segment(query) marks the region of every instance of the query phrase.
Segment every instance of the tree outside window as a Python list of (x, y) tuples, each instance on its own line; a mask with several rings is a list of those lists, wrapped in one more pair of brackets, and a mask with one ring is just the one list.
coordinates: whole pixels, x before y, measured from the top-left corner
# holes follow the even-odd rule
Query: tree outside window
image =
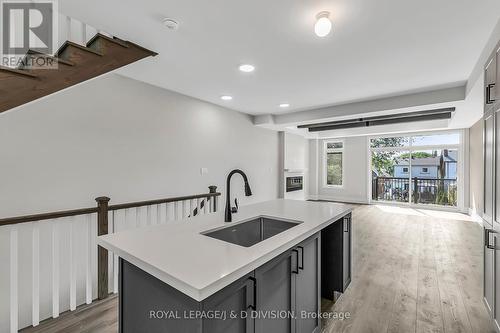
[(343, 142), (326, 142), (326, 186), (343, 186)]

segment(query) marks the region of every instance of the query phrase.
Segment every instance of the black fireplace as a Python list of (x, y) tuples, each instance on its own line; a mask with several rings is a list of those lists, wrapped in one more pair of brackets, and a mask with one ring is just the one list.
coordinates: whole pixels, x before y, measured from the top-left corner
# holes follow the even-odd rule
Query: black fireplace
[(286, 177), (286, 192), (299, 191), (303, 189), (303, 176), (296, 176), (292, 177)]

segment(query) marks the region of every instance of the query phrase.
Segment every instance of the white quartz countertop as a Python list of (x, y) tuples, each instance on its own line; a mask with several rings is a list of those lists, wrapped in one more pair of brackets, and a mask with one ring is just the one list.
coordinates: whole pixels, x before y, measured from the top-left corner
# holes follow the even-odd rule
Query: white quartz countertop
[[(288, 200), (279, 199), (240, 207), (239, 213), (233, 214), (233, 222), (225, 224), (223, 206), (219, 212), (170, 223), (132, 229), (98, 237), (98, 244), (178, 290), (198, 301), (206, 298), (290, 248), (352, 211), (352, 207), (344, 204)], [(244, 247), (199, 234), (210, 230), (239, 223), (258, 216), (271, 217), (298, 221), (302, 223), (250, 247)]]

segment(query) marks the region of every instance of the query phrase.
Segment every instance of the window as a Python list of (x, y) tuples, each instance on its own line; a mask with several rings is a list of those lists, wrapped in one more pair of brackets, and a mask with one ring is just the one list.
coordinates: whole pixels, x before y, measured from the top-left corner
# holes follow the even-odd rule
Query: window
[(371, 187), (372, 201), (387, 201), (408, 203), (412, 205), (431, 205), (453, 207), (459, 207), (464, 182), (460, 178), (460, 173), (464, 168), (459, 154), (463, 147), (462, 133), (458, 131), (435, 132), (401, 135), (393, 137), (378, 137), (370, 138), (371, 164)]
[(396, 147), (405, 147), (409, 146), (410, 142), (410, 141), (409, 137), (382, 137), (378, 138), (375, 138), (370, 140), (371, 149), (372, 148), (377, 148)]
[(337, 141), (335, 142), (326, 142), (325, 148), (326, 160), (326, 186), (343, 186), (343, 141)]
[(411, 146), (422, 146), (445, 145), (456, 145), (460, 144), (460, 133), (446, 133), (444, 134), (439, 134), (425, 135), (413, 136), (411, 139)]

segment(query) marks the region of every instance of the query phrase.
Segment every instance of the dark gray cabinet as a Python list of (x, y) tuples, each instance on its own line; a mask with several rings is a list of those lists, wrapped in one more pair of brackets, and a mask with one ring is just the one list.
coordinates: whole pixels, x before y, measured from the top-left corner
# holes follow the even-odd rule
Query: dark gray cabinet
[(496, 50), (495, 55), (496, 65), (495, 63), (496, 70), (496, 74), (495, 87), (494, 91), (493, 98), (497, 103), (500, 101), (500, 87), (497, 86), (497, 84), (500, 84), (500, 41), (499, 43)]
[[(120, 289), (119, 322), (120, 333), (137, 332), (216, 333), (224, 332), (231, 333), (311, 333), (320, 331), (320, 322), (317, 315), (320, 310), (320, 296), (321, 242), (320, 233), (317, 233), (214, 294), (201, 302), (196, 301), (121, 258), (120, 260), (119, 289)], [(210, 317), (195, 315), (197, 311)], [(216, 316), (225, 313), (224, 317)]]
[(348, 214), (338, 221), (321, 230), (321, 293), (322, 297), (331, 300), (336, 300), (337, 296), (344, 292), (351, 282), (352, 262), (352, 215)]
[(298, 253), (297, 272), (295, 276), (295, 299), (296, 306), (295, 310), (297, 315), (296, 325), (296, 333), (311, 333), (320, 330), (320, 320), (315, 316), (310, 316), (310, 314), (315, 314), (320, 312), (320, 302), (321, 298), (320, 291), (320, 268), (321, 262), (320, 257), (321, 241), (319, 236), (315, 236), (297, 247)]
[(295, 307), (295, 290), (294, 267), (296, 267), (296, 256), (291, 256), (296, 252), (289, 250), (255, 270), (255, 276), (257, 288), (256, 306), (256, 310), (259, 315), (255, 320), (255, 333), (262, 333), (272, 332), (281, 333), (287, 333), (292, 332), (293, 318), (285, 316), (282, 318), (272, 318), (271, 315), (282, 313), (290, 313)]
[(494, 242), (494, 231), (490, 228), (484, 228), (484, 255), (483, 296), (484, 302), (488, 311), (492, 317), (495, 312), (495, 278), (496, 274), (495, 251), (493, 246)]
[(493, 112), (485, 114), (484, 119), (484, 190), (484, 195), (483, 218), (489, 225), (491, 228), (493, 221), (493, 212), (494, 174), (494, 140), (495, 122), (494, 120), (495, 116)]
[[(119, 329), (120, 333), (153, 332), (200, 333), (218, 333), (222, 332), (241, 333), (254, 333), (254, 320), (250, 314), (255, 306), (255, 281), (253, 272), (239, 279), (202, 302), (198, 302), (166, 284), (127, 261), (120, 259), (120, 268)], [(225, 317), (217, 315), (222, 313), (226, 313)], [(197, 315), (196, 311), (207, 315)]]
[[(492, 141), (491, 147), (487, 148), (494, 151), (488, 153), (488, 158), (493, 158), (493, 161), (487, 161), (490, 165), (488, 169), (492, 169), (489, 176), (491, 179), (491, 183), (488, 189), (491, 193), (487, 200), (492, 202), (492, 213), (493, 227), (495, 231), (500, 232), (500, 182), (498, 178), (500, 174), (500, 102), (493, 113), (493, 116), (488, 117), (488, 121), (493, 117), (493, 131), (488, 128), (488, 140)], [(485, 187), (487, 184), (485, 180)]]
[[(500, 286), (497, 285), (496, 278), (500, 276), (500, 255), (498, 254), (500, 243), (499, 238), (499, 234), (495, 233), (493, 236), (493, 249), (489, 250), (492, 252), (488, 256), (488, 257), (492, 256), (493, 264), (493, 273), (488, 272), (489, 274), (487, 278), (485, 276), (485, 282), (488, 282), (488, 284), (485, 283), (485, 290), (488, 286), (488, 293), (485, 297), (485, 302), (490, 313), (494, 319), (494, 323), (496, 327), (497, 331), (500, 331)], [(493, 292), (494, 297), (489, 296)], [(489, 282), (491, 278), (492, 282)]]
[(347, 288), (351, 281), (351, 277), (352, 253), (352, 223), (351, 214), (343, 218), (343, 251), (342, 255), (343, 259), (342, 261), (343, 267), (343, 292)]
[(208, 333), (230, 332), (239, 333), (247, 333), (254, 332), (254, 325), (255, 321), (252, 317), (251, 312), (255, 307), (255, 300), (256, 286), (254, 274), (252, 273), (218, 292), (203, 302), (203, 310), (207, 313), (219, 313), (233, 314), (222, 318), (206, 318), (202, 320), (203, 332)]
[(484, 126), (484, 145), (483, 149), (484, 165), (484, 196), (483, 219), (484, 229), (483, 296), (484, 303), (497, 329), (500, 333), (500, 257), (499, 253), (500, 221), (500, 179), (498, 178), (500, 174), (500, 89), (497, 85), (500, 80), (500, 42), (497, 47), (489, 59), (485, 66), (485, 91)]
[(487, 64), (485, 67), (485, 107), (488, 108), (495, 103), (496, 95), (496, 90), (498, 90), (496, 86), (497, 74), (497, 55), (495, 52), (489, 59)]
[[(259, 315), (255, 322), (255, 333), (262, 333), (310, 333), (320, 331), (320, 320), (314, 315), (320, 311), (320, 235), (316, 234), (292, 249), (284, 253), (256, 270), (255, 275), (257, 287), (257, 297), (256, 308)], [(279, 314), (279, 318), (263, 318), (262, 314), (274, 315)], [(286, 315), (288, 313), (296, 316)]]
[(119, 333), (156, 332), (197, 333), (202, 333), (202, 321), (196, 318), (188, 319), (184, 317), (185, 311), (198, 311), (202, 309), (202, 304), (191, 298), (174, 288), (166, 284), (132, 264), (120, 258), (119, 267)]

